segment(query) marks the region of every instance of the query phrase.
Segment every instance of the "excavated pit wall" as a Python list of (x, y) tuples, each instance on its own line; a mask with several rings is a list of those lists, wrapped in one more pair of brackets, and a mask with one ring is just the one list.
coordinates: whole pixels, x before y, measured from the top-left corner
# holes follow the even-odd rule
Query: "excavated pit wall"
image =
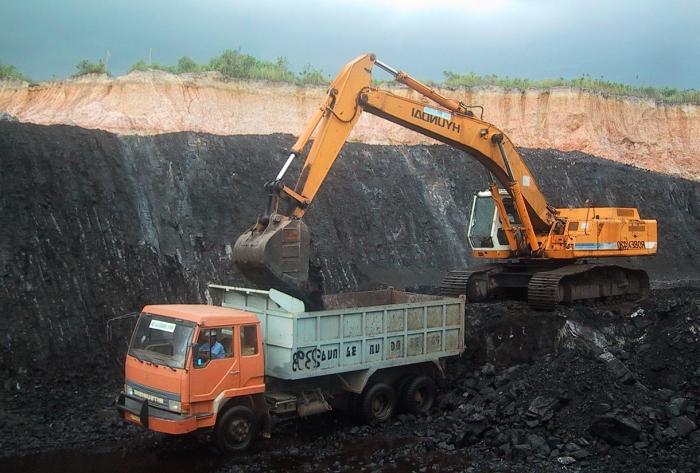
[[(207, 282), (244, 284), (230, 260), (230, 249), (237, 236), (253, 223), (265, 200), (262, 184), (277, 173), (294, 138), (290, 135), (241, 136), (226, 137), (188, 132), (148, 136), (125, 136), (68, 126), (44, 126), (0, 121), (0, 216), (0, 331), (0, 370), (7, 389), (43, 373), (89, 371), (109, 363), (110, 344), (105, 335), (108, 318), (140, 309), (146, 303), (204, 301)], [(473, 193), (486, 187), (486, 177), (476, 162), (446, 146), (385, 146), (348, 143), (306, 218), (313, 232), (315, 252), (323, 263), (326, 288), (331, 292), (385, 285), (404, 286), (437, 285), (444, 271), (471, 263), (464, 237)], [(700, 183), (642, 170), (579, 153), (523, 149), (523, 154), (553, 205), (580, 206), (589, 197), (596, 205), (638, 206), (643, 217), (659, 219), (659, 256), (634, 262), (649, 270), (653, 279), (669, 281), (699, 278), (695, 261), (700, 253)]]
[[(7, 113), (24, 122), (47, 125), (64, 124), (125, 134), (149, 135), (185, 131), (229, 135), (288, 133), (299, 136), (326, 93), (326, 86), (298, 86), (290, 84), (226, 79), (217, 73), (175, 75), (160, 71), (136, 72), (113, 78), (97, 75), (33, 85), (0, 81), (0, 114)], [(518, 146), (569, 151), (577, 150), (638, 167), (698, 180), (700, 175), (700, 106), (688, 104), (669, 105), (635, 97), (614, 97), (565, 87), (521, 90), (493, 87), (438, 89), (440, 93), (468, 104), (484, 106), (483, 119), (503, 130)], [(364, 114), (353, 129), (349, 140), (370, 144), (408, 145), (435, 144), (433, 140), (369, 114)], [(420, 101), (425, 99), (407, 88), (384, 83), (381, 88)]]

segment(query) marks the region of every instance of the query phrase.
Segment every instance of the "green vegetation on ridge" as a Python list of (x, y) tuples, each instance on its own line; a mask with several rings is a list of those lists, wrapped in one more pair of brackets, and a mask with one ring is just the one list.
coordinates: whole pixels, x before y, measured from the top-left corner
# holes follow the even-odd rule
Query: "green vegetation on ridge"
[(665, 87), (637, 86), (583, 76), (576, 79), (551, 79), (535, 80), (518, 78), (500, 77), (493, 75), (480, 75), (473, 73), (461, 74), (448, 71), (444, 71), (445, 80), (440, 85), (448, 87), (463, 87), (467, 88), (481, 86), (496, 86), (508, 89), (524, 90), (531, 89), (550, 89), (556, 87), (567, 87), (602, 94), (608, 96), (628, 96), (652, 99), (659, 102), (676, 104), (685, 103), (700, 104), (700, 91), (692, 89), (682, 90)]
[[(568, 87), (579, 90), (610, 96), (620, 97), (629, 96), (655, 100), (660, 103), (677, 104), (693, 104), (700, 105), (700, 91), (693, 89), (680, 90), (668, 87), (637, 86), (594, 78), (587, 75), (574, 79), (559, 78), (538, 80), (482, 75), (474, 73), (457, 73), (450, 71), (443, 71), (444, 80), (440, 82), (428, 81), (429, 85), (453, 88), (467, 88), (483, 86), (496, 86), (511, 90), (546, 89), (557, 87)], [(240, 49), (228, 49), (203, 64), (199, 64), (187, 56), (181, 57), (174, 66), (140, 60), (131, 66), (128, 72), (135, 71), (160, 70), (175, 74), (217, 71), (228, 78), (283, 82), (301, 85), (328, 85), (331, 78), (322, 71), (307, 64), (300, 73), (293, 73), (285, 57), (279, 57), (274, 61), (266, 61), (241, 52)], [(94, 73), (110, 74), (102, 60), (96, 64), (84, 59), (76, 65), (77, 71), (71, 77)], [(14, 66), (0, 62), (0, 80), (7, 79), (32, 81)], [(373, 80), (374, 85), (393, 84), (391, 80)]]
[(106, 66), (102, 60), (97, 63), (93, 63), (86, 59), (83, 59), (75, 66), (77, 70), (71, 77), (78, 77), (89, 74), (105, 74), (112, 75), (107, 71)]
[(23, 74), (13, 65), (5, 64), (0, 61), (0, 80), (14, 80), (30, 82), (31, 81), (28, 77)]
[[(443, 71), (444, 80), (440, 82), (428, 81), (429, 85), (453, 88), (467, 88), (483, 86), (496, 86), (511, 90), (546, 89), (557, 87), (566, 87), (611, 96), (621, 97), (626, 96), (651, 99), (661, 103), (680, 104), (685, 103), (700, 104), (700, 91), (692, 89), (682, 90), (665, 87), (636, 86), (600, 79), (595, 79), (585, 75), (576, 79), (545, 79), (539, 80), (481, 75), (472, 72), (467, 74)], [(279, 57), (273, 62), (261, 60), (236, 50), (227, 49), (219, 56), (213, 58), (206, 64), (198, 64), (188, 57), (181, 57), (176, 66), (170, 66), (153, 63), (149, 65), (142, 61), (135, 63), (130, 70), (162, 70), (177, 74), (189, 72), (219, 71), (224, 77), (233, 78), (316, 85), (327, 85), (331, 79), (320, 70), (307, 64), (302, 72), (295, 75), (289, 68), (287, 60), (283, 57)], [(392, 84), (391, 80), (374, 80), (372, 85)]]
[(198, 72), (217, 71), (226, 77), (231, 78), (293, 83), (302, 85), (307, 84), (327, 84), (331, 81), (323, 72), (307, 65), (301, 73), (297, 75), (290, 70), (287, 60), (283, 57), (278, 57), (275, 62), (260, 60), (251, 55), (243, 54), (238, 50), (226, 49), (221, 55), (211, 58), (207, 64), (198, 64), (190, 58), (185, 56), (180, 58), (176, 66), (163, 65), (156, 63), (146, 64), (142, 59), (131, 66), (130, 72), (136, 70), (162, 70), (177, 74)]

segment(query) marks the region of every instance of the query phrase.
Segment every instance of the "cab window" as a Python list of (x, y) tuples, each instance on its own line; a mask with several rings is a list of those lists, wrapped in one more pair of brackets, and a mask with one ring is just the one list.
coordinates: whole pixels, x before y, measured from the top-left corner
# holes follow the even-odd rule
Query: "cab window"
[(233, 342), (233, 332), (232, 328), (227, 327), (223, 328), (205, 329), (201, 330), (198, 339), (194, 346), (193, 361), (195, 368), (200, 368), (205, 366), (212, 360), (227, 358), (232, 356)]
[(472, 248), (494, 248), (494, 243), (491, 236), (495, 210), (495, 205), (491, 197), (476, 197), (474, 203), (473, 209), (471, 217), (470, 228), (468, 234)]
[(242, 326), (240, 331), (241, 337), (241, 356), (249, 356), (254, 355), (258, 353), (257, 326), (255, 325), (249, 325), (247, 326)]

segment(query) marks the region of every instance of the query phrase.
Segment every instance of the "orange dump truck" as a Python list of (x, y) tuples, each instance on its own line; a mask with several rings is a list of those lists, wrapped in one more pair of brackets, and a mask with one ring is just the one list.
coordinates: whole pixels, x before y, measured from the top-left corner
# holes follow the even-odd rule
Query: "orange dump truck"
[(324, 310), (307, 312), (303, 302), (282, 292), (209, 285), (210, 293), (221, 305), (151, 305), (144, 307), (136, 325), (125, 362), (125, 385), (117, 400), (118, 411), (124, 420), (152, 430), (169, 434), (183, 434), (196, 431), (210, 432), (218, 447), (225, 451), (245, 450), (261, 432), (268, 437), (275, 421), (323, 413), (338, 408), (356, 409), (368, 423), (382, 422), (398, 410), (419, 413), (429, 410), (435, 398), (435, 379), (444, 375), (445, 359), (462, 353), (464, 349), (464, 299), (406, 293), (392, 289), (324, 296)]

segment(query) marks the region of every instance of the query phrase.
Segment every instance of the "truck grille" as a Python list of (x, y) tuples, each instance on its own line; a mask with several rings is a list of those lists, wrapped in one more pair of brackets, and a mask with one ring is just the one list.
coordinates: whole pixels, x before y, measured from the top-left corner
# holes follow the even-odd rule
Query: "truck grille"
[(149, 404), (159, 407), (165, 407), (167, 408), (169, 400), (180, 401), (180, 396), (177, 394), (157, 390), (140, 385), (135, 383), (127, 382), (127, 394), (137, 398), (147, 400)]

